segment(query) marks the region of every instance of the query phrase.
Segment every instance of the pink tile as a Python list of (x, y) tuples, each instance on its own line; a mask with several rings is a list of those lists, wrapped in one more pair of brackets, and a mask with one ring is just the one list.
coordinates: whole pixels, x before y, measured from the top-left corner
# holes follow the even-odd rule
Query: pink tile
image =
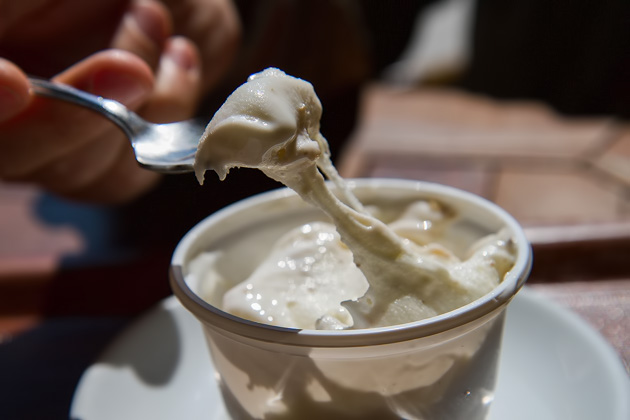
[(382, 151), (411, 152), (421, 155), (426, 154), (485, 156), (573, 157), (582, 155), (597, 145), (610, 129), (610, 120), (605, 118), (579, 119), (564, 118), (543, 105), (532, 102), (516, 102), (498, 101), (453, 90), (424, 89), (409, 91), (396, 90), (380, 86), (374, 86), (366, 91), (361, 123), (353, 139), (358, 147), (369, 153), (378, 153)]
[(501, 174), (497, 187), (495, 201), (513, 215), (522, 223), (526, 225), (547, 224), (573, 224), (616, 221), (624, 217), (618, 212), (622, 201), (615, 189), (579, 172), (566, 170), (562, 171), (540, 170), (536, 172), (523, 170), (506, 170)]
[(410, 179), (437, 183), (451, 186), (471, 192), (481, 196), (487, 197), (489, 193), (489, 188), (492, 183), (492, 175), (485, 167), (474, 162), (456, 162), (445, 160), (424, 160), (420, 158), (400, 156), (386, 154), (379, 156), (375, 156), (366, 166), (361, 176)]

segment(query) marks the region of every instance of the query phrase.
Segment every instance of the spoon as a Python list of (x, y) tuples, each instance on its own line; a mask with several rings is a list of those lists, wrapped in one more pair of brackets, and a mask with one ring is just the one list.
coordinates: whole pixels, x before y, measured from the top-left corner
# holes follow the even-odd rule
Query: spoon
[(39, 96), (62, 100), (85, 107), (102, 114), (116, 124), (129, 139), (134, 151), (136, 159), (141, 166), (154, 171), (165, 173), (177, 173), (192, 172), (194, 159), (198, 144), (205, 128), (205, 124), (197, 120), (187, 120), (173, 123), (157, 124), (146, 121), (117, 101), (90, 94), (67, 85), (33, 77), (29, 77), (33, 92)]

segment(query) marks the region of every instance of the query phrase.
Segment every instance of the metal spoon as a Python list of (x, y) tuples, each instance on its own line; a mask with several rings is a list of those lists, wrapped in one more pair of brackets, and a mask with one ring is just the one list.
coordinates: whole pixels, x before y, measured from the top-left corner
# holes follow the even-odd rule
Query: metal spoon
[(117, 101), (90, 94), (67, 85), (33, 77), (28, 77), (34, 93), (40, 96), (62, 100), (79, 105), (100, 113), (118, 125), (129, 139), (133, 148), (137, 161), (141, 166), (154, 171), (166, 173), (180, 173), (193, 171), (193, 163), (198, 144), (205, 128), (205, 124), (197, 120), (189, 120), (164, 124), (157, 124), (146, 121)]

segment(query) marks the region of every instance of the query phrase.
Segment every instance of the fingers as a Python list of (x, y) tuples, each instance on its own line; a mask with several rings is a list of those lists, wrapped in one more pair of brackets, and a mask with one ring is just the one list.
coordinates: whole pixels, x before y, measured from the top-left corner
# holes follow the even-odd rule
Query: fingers
[[(128, 200), (140, 194), (158, 181), (159, 175), (139, 167), (128, 141), (113, 124), (101, 116), (67, 103), (33, 96), (29, 89), (28, 81), (21, 70), (5, 60), (0, 60), (0, 179), (34, 182), (52, 191), (70, 198), (103, 202), (116, 202)], [(108, 50), (93, 55), (69, 68), (53, 79), (92, 93), (119, 101), (150, 120), (162, 122), (186, 119), (193, 115), (202, 93), (201, 55), (197, 46), (184, 37), (169, 37), (172, 30), (169, 11), (156, 0), (134, 0), (114, 37), (113, 46), (126, 50)]]
[(119, 27), (112, 40), (111, 47), (115, 49), (120, 49), (131, 52), (145, 60), (153, 69), (157, 68), (165, 42), (172, 32), (172, 25), (170, 13), (161, 2), (154, 0), (133, 0), (123, 18)]
[[(67, 197), (104, 202), (118, 202), (133, 198), (157, 182), (159, 175), (139, 167), (128, 141), (114, 125), (103, 117), (92, 112), (64, 102), (33, 96), (27, 79), (21, 70), (8, 61), (0, 59), (0, 179), (34, 182)], [(115, 33), (111, 45), (118, 49), (100, 52), (82, 60), (53, 79), (91, 93), (116, 100), (151, 120), (161, 122), (185, 119), (193, 115), (202, 93), (201, 57), (198, 48), (191, 41), (181, 37), (170, 37), (173, 29), (169, 11), (158, 0), (132, 0), (129, 8)]]
[[(152, 187), (159, 179), (158, 174), (140, 168), (135, 160), (127, 141), (116, 133), (108, 133), (91, 141), (85, 147), (75, 150), (56, 163), (44, 167), (35, 177), (41, 180), (48, 189), (75, 199), (94, 201), (119, 202), (127, 201)], [(198, 102), (201, 82), (199, 53), (192, 42), (182, 37), (173, 37), (165, 43), (164, 51), (160, 59), (154, 88), (150, 97), (141, 107), (140, 114), (147, 119), (156, 122), (168, 122), (190, 118), (194, 113)], [(62, 184), (56, 180), (65, 180)]]
[[(81, 150), (97, 138), (111, 135), (110, 133), (120, 136), (116, 127), (103, 117), (92, 112), (59, 101), (34, 97), (20, 115), (0, 125), (0, 177), (7, 179), (32, 180), (37, 182), (46, 178), (44, 174), (46, 169), (63, 162), (71, 168), (73, 164), (68, 164), (66, 158), (75, 155), (82, 156)], [(133, 55), (119, 51), (105, 51), (88, 58), (58, 76), (57, 81), (70, 84), (87, 91), (117, 100), (132, 108), (136, 108), (146, 101), (151, 93), (154, 81), (151, 71), (143, 61)], [(107, 158), (107, 154), (103, 153), (86, 160), (84, 168), (99, 168), (99, 157)], [(112, 139), (111, 148), (115, 151), (123, 142), (118, 145)], [(57, 182), (52, 176), (46, 182)], [(59, 179), (60, 184), (64, 181)]]
[(198, 50), (192, 42), (182, 37), (173, 37), (167, 41), (164, 52), (161, 58), (158, 70), (154, 92), (149, 102), (143, 108), (142, 115), (149, 120), (156, 122), (170, 122), (187, 119), (193, 116), (196, 110), (198, 103), (201, 98), (201, 64)]
[[(158, 174), (141, 168), (137, 163), (127, 140), (116, 132), (103, 135), (91, 141), (87, 146), (75, 151), (58, 164), (45, 167), (41, 175), (47, 174), (49, 179), (67, 179), (69, 174), (74, 174), (73, 179), (62, 184), (45, 181), (48, 188), (69, 197), (83, 200), (115, 202), (127, 201), (150, 188), (159, 180)], [(138, 111), (147, 120), (158, 122), (169, 122), (190, 118), (195, 112), (200, 95), (201, 78), (199, 53), (192, 42), (182, 37), (174, 37), (167, 40), (159, 62), (154, 88), (150, 96)], [(55, 173), (58, 177), (50, 177)]]
[(161, 178), (160, 174), (146, 170), (140, 167), (136, 161), (127, 139), (118, 132), (112, 132), (92, 141), (83, 147), (70, 153), (62, 158), (44, 166), (30, 176), (30, 181), (36, 182), (48, 190), (59, 195), (75, 200), (114, 204), (128, 201), (140, 195), (154, 186)]
[(225, 74), (235, 57), (241, 38), (241, 23), (234, 5), (231, 0), (164, 0), (173, 16), (174, 28), (176, 32), (185, 36), (196, 44), (199, 50), (202, 63), (202, 80), (204, 92), (214, 87)]
[(231, 0), (216, 0), (216, 6), (212, 11), (213, 13), (209, 21), (212, 22), (212, 29), (207, 29), (204, 36), (200, 38), (199, 48), (201, 53), (204, 71), (203, 78), (205, 88), (208, 89), (215, 86), (224, 75), (236, 56), (237, 51), (241, 40), (241, 23), (234, 5)]
[(61, 193), (70, 198), (85, 201), (107, 203), (121, 203), (129, 201), (152, 188), (161, 178), (160, 174), (141, 168), (137, 163), (134, 158), (129, 158), (130, 148), (124, 148), (120, 150), (120, 154), (114, 158), (112, 165), (98, 177), (82, 187)]
[(201, 93), (205, 93), (222, 78), (235, 57), (240, 42), (241, 26), (237, 11), (230, 0), (164, 0), (163, 2), (155, 0), (133, 0), (130, 7), (113, 39), (111, 46), (132, 52), (143, 58), (154, 70), (160, 65), (162, 48), (166, 49), (167, 39), (174, 32), (186, 37), (196, 45), (200, 62), (201, 74)]
[(24, 110), (27, 106), (30, 100), (29, 88), (29, 84), (26, 77), (19, 68), (9, 61), (0, 58), (0, 123), (10, 119)]
[(129, 146), (128, 143), (122, 134), (114, 130), (108, 131), (95, 138), (91, 138), (90, 141), (64, 153), (23, 175), (21, 180), (35, 182), (48, 190), (64, 196), (72, 196), (75, 191), (82, 190), (103, 176), (115, 165), (116, 161)]
[[(88, 146), (76, 151), (60, 165), (46, 168), (43, 174), (59, 173), (59, 179), (64, 178), (63, 173), (75, 173), (74, 180), (54, 186), (48, 182), (48, 188), (75, 199), (91, 201), (123, 202), (131, 199), (152, 187), (159, 179), (158, 174), (140, 168), (132, 155), (126, 139), (122, 139), (122, 143), (118, 149), (118, 154), (113, 154), (112, 141), (120, 139), (109, 136), (92, 141)], [(147, 119), (156, 122), (170, 122), (189, 118), (194, 114), (200, 95), (201, 78), (199, 53), (192, 42), (182, 37), (173, 37), (167, 41), (159, 63), (154, 90), (149, 100), (142, 106), (140, 114)], [(100, 175), (88, 181), (75, 174), (96, 174)], [(99, 156), (98, 167), (92, 166), (88, 168), (86, 162), (94, 162)]]
[(132, 109), (136, 108), (146, 100), (153, 88), (154, 80), (153, 72), (146, 64), (136, 56), (127, 52), (118, 50), (108, 50), (97, 53), (78, 63), (54, 78), (55, 81), (71, 85), (87, 92), (120, 102)]

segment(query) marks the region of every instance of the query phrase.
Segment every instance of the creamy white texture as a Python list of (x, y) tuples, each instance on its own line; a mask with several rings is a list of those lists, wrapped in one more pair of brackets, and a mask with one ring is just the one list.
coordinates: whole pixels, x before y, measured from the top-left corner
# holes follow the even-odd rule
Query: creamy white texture
[(288, 77), (278, 69), (268, 69), (260, 73), (250, 76), (247, 82), (235, 90), (217, 112), (207, 127), (197, 151), (194, 167), (197, 177), (201, 182), (206, 169), (213, 169), (223, 181), (231, 167), (250, 167), (259, 169), (285, 167), (298, 163), (303, 160), (312, 161), (320, 154), (320, 148), (315, 139), (319, 132), (319, 123), (322, 111), (321, 105), (310, 84), (300, 79)]
[[(366, 278), (354, 263), (352, 252), (342, 242), (333, 224), (314, 222), (290, 230), (279, 239), (250, 276), (225, 293), (222, 300), (222, 309), (241, 317), (263, 323), (309, 329), (343, 329), (357, 326), (345, 306), (360, 305), (357, 301), (368, 289)], [(388, 225), (402, 240), (422, 265), (427, 264), (442, 276), (432, 280), (449, 282), (448, 294), (441, 290), (434, 292), (440, 299), (422, 300), (419, 293), (382, 290), (380, 295), (374, 298), (376, 302), (389, 302), (372, 326), (392, 325), (431, 317), (470, 302), (495, 287), (512, 265), (513, 258), (509, 251), (509, 240), (504, 232), (486, 237), (471, 246), (464, 261), (438, 242), (443, 230), (453, 219), (435, 203), (421, 201), (411, 204), (400, 218)], [(387, 270), (373, 275), (392, 276)], [(211, 264), (203, 270), (213, 271)], [(428, 289), (421, 292), (428, 295)]]
[(316, 329), (319, 322), (327, 322), (340, 328), (352, 327), (352, 318), (341, 302), (357, 298), (366, 292), (368, 285), (361, 271), (354, 265), (351, 251), (341, 243), (339, 236), (332, 224), (319, 222), (306, 224), (291, 230), (281, 237), (274, 245), (266, 259), (260, 264), (248, 279), (230, 290), (223, 296), (223, 309), (235, 315), (265, 323), (286, 326), (300, 326), (300, 328)]
[[(341, 240), (331, 241), (324, 257), (318, 254), (317, 234), (311, 237), (292, 232), (277, 245), (252, 276), (225, 294), (224, 309), (247, 318), (266, 323), (299, 328), (366, 328), (411, 322), (458, 308), (482, 296), (496, 286), (513, 264), (516, 251), (506, 231), (484, 238), (463, 261), (447, 249), (433, 242), (442, 225), (452, 218), (434, 204), (421, 202), (409, 208), (405, 215), (390, 227), (368, 213), (347, 188), (331, 163), (327, 143), (319, 131), (321, 105), (310, 83), (288, 76), (275, 68), (254, 75), (232, 94), (210, 122), (200, 144), (195, 164), (197, 175), (201, 181), (205, 169), (213, 169), (223, 179), (231, 167), (255, 167), (294, 190), (306, 201), (320, 208), (332, 219)], [(337, 276), (341, 271), (354, 272), (348, 265), (348, 253), (341, 252), (346, 246), (351, 250), (353, 259), (369, 283), (367, 291), (357, 275)], [(282, 263), (302, 264), (309, 257), (316, 261), (308, 270), (286, 270)], [(322, 173), (336, 184), (340, 199), (328, 188)], [(291, 285), (297, 285), (298, 292), (289, 298)], [(335, 290), (343, 285), (347, 290), (340, 294)], [(294, 311), (293, 301), (300, 301), (300, 306)]]
[(206, 170), (214, 170), (223, 181), (231, 168), (239, 167), (256, 168), (273, 178), (294, 189), (300, 189), (305, 172), (316, 170), (316, 165), (341, 189), (346, 192), (345, 199), (356, 208), (362, 208), (361, 204), (350, 194), (331, 163), (328, 143), (319, 131), (322, 106), (310, 82), (287, 75), (277, 68), (269, 68), (261, 72), (251, 75), (246, 83), (237, 88), (226, 100), (210, 121), (200, 141), (195, 158), (194, 167), (197, 178), (202, 184)]

